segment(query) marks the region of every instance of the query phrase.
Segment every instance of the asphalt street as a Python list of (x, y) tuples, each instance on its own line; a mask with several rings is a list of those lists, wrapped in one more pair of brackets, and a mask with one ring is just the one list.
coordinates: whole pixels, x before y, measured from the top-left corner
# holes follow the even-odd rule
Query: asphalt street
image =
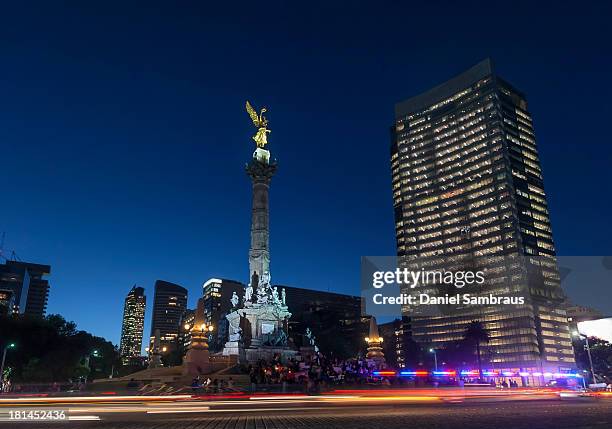
[(99, 405), (92, 404), (72, 405), (66, 408), (76, 420), (54, 421), (35, 423), (27, 421), (5, 421), (0, 424), (13, 428), (47, 428), (51, 427), (96, 428), (172, 429), (176, 428), (203, 429), (263, 428), (268, 429), (303, 428), (337, 428), (341, 429), (364, 428), (392, 429), (397, 428), (452, 428), (457, 429), (480, 428), (523, 428), (527, 429), (552, 428), (612, 428), (612, 400), (596, 398), (550, 398), (530, 399), (488, 398), (475, 400), (439, 401), (386, 401), (357, 403), (353, 401), (321, 402), (311, 402), (274, 400), (234, 403), (230, 401), (213, 403), (205, 400), (192, 400), (181, 403), (155, 404), (146, 408), (146, 413), (142, 404), (129, 404)]

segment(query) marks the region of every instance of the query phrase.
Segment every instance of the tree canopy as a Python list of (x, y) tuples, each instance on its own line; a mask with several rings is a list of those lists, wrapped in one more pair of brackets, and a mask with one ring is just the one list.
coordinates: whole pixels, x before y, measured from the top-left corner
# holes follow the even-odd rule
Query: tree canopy
[(22, 316), (8, 316), (0, 317), (0, 348), (13, 342), (16, 346), (8, 352), (6, 358), (6, 371), (10, 372), (10, 379), (19, 382), (62, 382), (81, 377), (91, 379), (109, 377), (113, 365), (119, 366), (118, 353), (114, 345), (105, 339), (77, 329), (76, 323), (65, 320), (62, 316), (53, 314), (40, 319)]

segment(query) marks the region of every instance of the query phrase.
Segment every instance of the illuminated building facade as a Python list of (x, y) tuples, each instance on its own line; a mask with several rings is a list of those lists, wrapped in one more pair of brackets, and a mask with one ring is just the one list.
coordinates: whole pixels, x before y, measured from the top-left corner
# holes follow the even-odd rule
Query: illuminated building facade
[(153, 349), (153, 343), (156, 330), (159, 329), (160, 337), (160, 349), (167, 353), (177, 350), (178, 344), (178, 339), (181, 320), (186, 309), (188, 290), (176, 284), (165, 281), (159, 280), (155, 284), (155, 290), (152, 319), (150, 344), (149, 348)]
[(380, 336), (384, 338), (383, 349), (386, 361), (392, 368), (405, 369), (408, 363), (415, 356), (410, 356), (409, 341), (411, 341), (411, 329), (409, 320), (406, 316), (401, 319), (396, 319), (390, 322), (378, 325)]
[(391, 157), (393, 195), (398, 259), (404, 267), (423, 260), (429, 270), (466, 268), (486, 271), (486, 282), (479, 291), (497, 295), (512, 294), (525, 296), (525, 305), (459, 306), (442, 314), (426, 315), (407, 307), (403, 308), (404, 316), (410, 317), (413, 340), (437, 349), (463, 338), (466, 326), (472, 320), (482, 321), (491, 338), (482, 357), (493, 367), (557, 372), (575, 367), (556, 259), (533, 124), (524, 95), (496, 74), (490, 60), (485, 60), (456, 77), (422, 94), (397, 104), (395, 125), (392, 130)]
[(178, 343), (181, 350), (181, 354), (185, 355), (191, 344), (191, 330), (194, 324), (195, 320), (195, 309), (186, 309), (183, 313), (179, 325), (179, 332)]
[(125, 298), (120, 346), (120, 354), (123, 365), (129, 365), (135, 360), (140, 359), (142, 345), (146, 304), (146, 298), (144, 294), (144, 288), (140, 287), (134, 286)]
[(245, 285), (234, 280), (211, 278), (202, 285), (203, 291), (205, 322), (209, 325), (213, 324), (214, 330), (208, 334), (209, 338), (209, 349), (214, 352), (222, 350), (223, 346), (228, 339), (227, 320), (225, 316), (230, 313), (232, 308), (231, 299), (234, 292), (242, 301)]

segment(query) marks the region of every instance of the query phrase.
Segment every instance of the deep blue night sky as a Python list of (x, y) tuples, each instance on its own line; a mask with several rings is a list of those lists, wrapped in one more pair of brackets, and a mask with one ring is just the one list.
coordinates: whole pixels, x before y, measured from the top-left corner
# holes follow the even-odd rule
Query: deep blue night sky
[[(0, 231), (7, 231), (6, 247), (24, 260), (52, 265), (49, 312), (62, 314), (80, 327), (118, 343), (124, 296), (134, 283), (145, 287), (151, 307), (155, 279), (174, 281), (190, 289), (192, 306), (204, 281), (211, 276), (247, 280), (251, 185), (243, 169), (253, 150), (251, 124), (243, 106), (246, 99), (269, 108), (271, 151), (281, 164), (271, 189), (272, 281), (358, 295), (359, 258), (363, 255), (389, 255), (395, 252), (389, 165), (389, 127), (393, 122), (393, 104), (438, 84), (491, 55), (500, 74), (527, 94), (536, 129), (557, 248), (562, 255), (609, 255), (612, 236), (609, 224), (612, 153), (609, 134), (611, 110), (610, 5), (570, 2), (536, 6), (534, 2), (506, 2), (496, 9), (491, 1), (471, 6), (461, 2), (411, 5), (407, 2), (354, 2), (322, 6), (315, 3), (234, 2), (224, 11), (205, 2), (94, 2), (4, 4), (0, 21), (0, 151), (2, 187)], [(584, 302), (598, 306), (596, 286), (586, 285)]]

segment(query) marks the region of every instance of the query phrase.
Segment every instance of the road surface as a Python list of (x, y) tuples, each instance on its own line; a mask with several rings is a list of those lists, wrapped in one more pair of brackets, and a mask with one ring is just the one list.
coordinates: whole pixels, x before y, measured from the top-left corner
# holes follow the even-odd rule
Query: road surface
[[(432, 389), (417, 391), (385, 391), (377, 392), (341, 391), (319, 396), (285, 395), (264, 395), (237, 397), (194, 398), (189, 396), (145, 398), (132, 397), (98, 398), (22, 398), (11, 403), (4, 399), (0, 400), (0, 425), (12, 428), (59, 428), (186, 429), (239, 429), (255, 428), (276, 429), (295, 428), (340, 429), (451, 428), (455, 429), (486, 428), (538, 429), (579, 428), (607, 429), (612, 427), (612, 396), (586, 397), (562, 396), (557, 392), (530, 391), (503, 393), (489, 391), (469, 394), (448, 390), (442, 392)], [(50, 411), (66, 411), (66, 420), (36, 422), (26, 419), (10, 419), (9, 412)]]

